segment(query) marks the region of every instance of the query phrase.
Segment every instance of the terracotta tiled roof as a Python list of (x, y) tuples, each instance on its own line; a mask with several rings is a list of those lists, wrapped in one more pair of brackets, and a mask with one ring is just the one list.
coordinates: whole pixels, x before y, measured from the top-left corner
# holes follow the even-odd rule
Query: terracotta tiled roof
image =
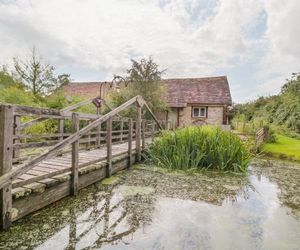
[(167, 102), (170, 107), (184, 107), (188, 104), (212, 104), (231, 105), (232, 101), (228, 82), (226, 76), (221, 76), (217, 77), (195, 78), (173, 79), (164, 79), (162, 82), (166, 84), (167, 98)]
[(110, 82), (73, 82), (71, 83), (70, 83), (64, 87), (65, 89), (66, 94), (70, 96), (75, 96), (73, 95), (88, 97), (94, 97), (99, 96), (100, 92), (100, 86), (102, 83), (104, 84), (102, 88), (103, 97), (106, 94), (109, 88)]
[[(220, 76), (216, 77), (196, 78), (190, 78), (166, 79), (162, 80), (166, 87), (166, 100), (170, 107), (184, 107), (188, 104), (210, 104), (231, 105), (232, 103), (230, 91), (228, 82), (226, 76)], [(88, 97), (99, 96), (101, 82), (74, 82), (65, 86), (65, 90), (67, 94), (71, 96), (76, 95)], [(109, 89), (109, 82), (103, 82), (105, 83), (102, 89), (103, 97)]]

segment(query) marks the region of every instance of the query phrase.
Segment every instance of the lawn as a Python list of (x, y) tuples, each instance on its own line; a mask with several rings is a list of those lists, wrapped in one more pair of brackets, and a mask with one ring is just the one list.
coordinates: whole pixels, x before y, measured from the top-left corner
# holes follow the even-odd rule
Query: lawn
[(277, 140), (276, 143), (268, 143), (263, 145), (262, 150), (266, 155), (273, 156), (286, 159), (299, 161), (300, 163), (300, 140), (288, 137), (281, 135), (276, 135)]

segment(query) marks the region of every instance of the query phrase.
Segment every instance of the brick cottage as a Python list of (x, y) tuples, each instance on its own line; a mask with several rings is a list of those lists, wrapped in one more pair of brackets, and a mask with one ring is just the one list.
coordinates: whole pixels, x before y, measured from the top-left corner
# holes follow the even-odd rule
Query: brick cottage
[[(168, 111), (158, 113), (157, 115), (158, 119), (167, 121), (170, 128), (187, 126), (188, 125), (202, 125), (206, 124), (213, 125), (228, 125), (228, 108), (232, 105), (232, 101), (228, 81), (226, 76), (219, 76), (217, 77), (173, 79), (165, 79), (161, 81), (165, 86), (164, 96), (168, 107)], [(64, 87), (68, 96), (77, 95), (87, 97), (91, 97), (99, 95), (100, 85), (103, 99), (109, 91), (110, 83), (108, 82), (78, 82), (76, 83), (71, 83)]]

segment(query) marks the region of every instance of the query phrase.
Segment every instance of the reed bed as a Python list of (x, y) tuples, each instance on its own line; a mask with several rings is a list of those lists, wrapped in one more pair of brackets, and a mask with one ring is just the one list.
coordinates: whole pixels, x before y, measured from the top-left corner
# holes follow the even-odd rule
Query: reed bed
[(161, 167), (172, 169), (179, 169), (183, 170), (194, 169), (214, 169), (222, 171), (239, 172), (245, 172), (250, 161), (251, 157), (250, 153), (247, 147), (237, 136), (230, 132), (222, 131), (218, 128), (205, 126), (199, 127), (193, 127), (195, 126), (174, 130), (176, 131), (163, 131), (160, 137), (156, 138), (146, 152), (145, 157), (154, 164)]

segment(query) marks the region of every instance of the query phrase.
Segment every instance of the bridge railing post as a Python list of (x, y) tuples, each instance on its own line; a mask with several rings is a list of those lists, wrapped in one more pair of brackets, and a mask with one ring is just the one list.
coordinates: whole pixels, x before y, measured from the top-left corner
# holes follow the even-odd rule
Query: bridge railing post
[[(9, 105), (1, 105), (0, 108), (0, 176), (4, 175), (12, 170), (13, 146), (13, 130), (14, 120), (13, 107)], [(0, 189), (0, 229), (6, 229), (10, 226), (11, 222), (12, 197), (11, 188), (12, 190), (12, 182), (10, 181), (7, 185)]]
[(107, 132), (106, 136), (107, 152), (107, 162), (106, 173), (106, 177), (110, 177), (112, 173), (112, 118), (109, 118), (107, 121)]
[(153, 121), (151, 124), (151, 135), (152, 141), (154, 139), (155, 133), (155, 125), (156, 125)]
[[(72, 143), (72, 165), (71, 170), (72, 174), (71, 185), (71, 194), (73, 195), (77, 195), (78, 191), (78, 174), (79, 156), (79, 139)], [(72, 132), (75, 133), (78, 131), (79, 131), (79, 118), (78, 114), (74, 113), (72, 115)]]
[[(19, 115), (14, 115), (14, 120), (13, 133), (15, 136), (19, 136), (20, 134), (20, 130), (21, 120)], [(13, 159), (18, 159), (20, 156), (20, 149), (14, 149), (13, 152)], [(22, 141), (18, 138), (16, 139), (14, 139), (13, 142), (14, 144), (19, 143)], [(18, 161), (19, 160), (15, 161), (18, 162)]]
[(142, 140), (142, 152), (145, 148), (145, 135), (146, 131), (145, 133), (146, 125), (146, 121), (144, 120), (142, 120), (141, 131), (142, 136), (141, 134)]
[[(64, 119), (59, 119), (58, 122), (58, 133), (60, 134), (59, 141), (63, 141), (64, 137)], [(58, 156), (62, 156), (63, 154), (64, 153), (60, 152), (59, 151)]]
[(138, 162), (141, 161), (141, 107), (139, 103), (137, 103), (137, 112), (136, 129), (136, 159)]
[(100, 148), (101, 144), (101, 124), (97, 126), (96, 131), (97, 129), (96, 146), (98, 148)]
[(62, 141), (64, 138), (63, 134), (64, 136), (64, 119), (59, 119), (58, 122), (58, 133), (60, 134), (59, 141)]
[(120, 123), (120, 142), (123, 142), (123, 132), (124, 126), (124, 122), (123, 119)]
[[(90, 136), (91, 132), (92, 131), (88, 132), (87, 138), (86, 149), (86, 150), (90, 150), (91, 146), (91, 134)], [(87, 125), (91, 124), (92, 121), (90, 119), (87, 123)]]
[(128, 148), (129, 160), (128, 167), (130, 168), (132, 165), (132, 141), (133, 127), (133, 123), (131, 118), (129, 119), (128, 120)]

